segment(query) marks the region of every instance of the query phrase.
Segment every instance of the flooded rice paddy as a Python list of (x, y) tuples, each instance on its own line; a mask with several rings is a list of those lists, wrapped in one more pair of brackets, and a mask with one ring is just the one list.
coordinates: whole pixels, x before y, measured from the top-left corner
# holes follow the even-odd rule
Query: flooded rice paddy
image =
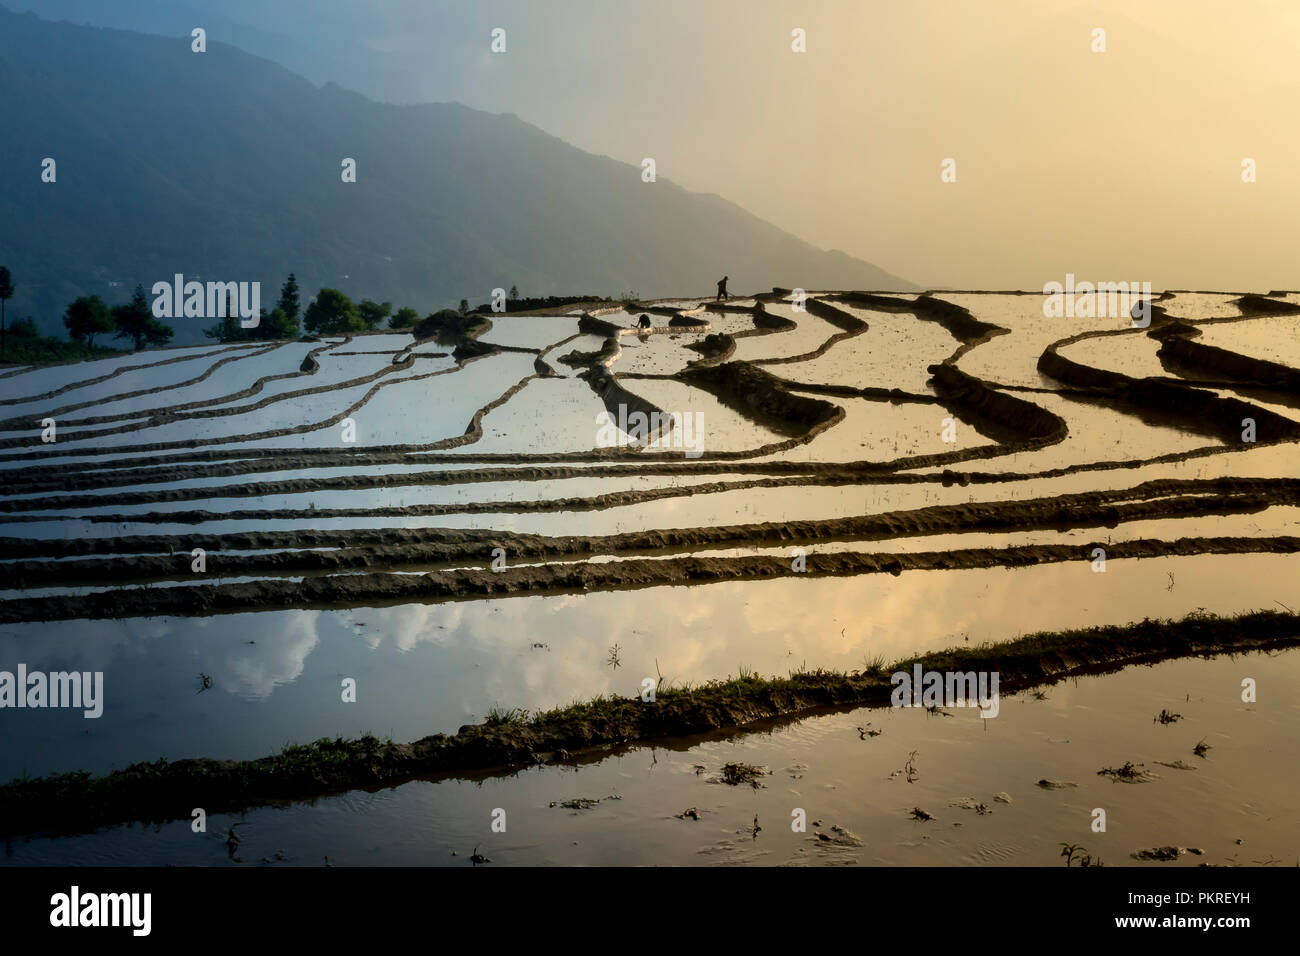
[[(1273, 437), (1249, 443), (1152, 391), (1104, 378), (1060, 382), (1038, 367), (1050, 345), (1076, 367), (1180, 387), (1178, 368), (1156, 356), (1161, 343), (1123, 318), (1047, 317), (1040, 295), (939, 293), (932, 297), (815, 297), (810, 310), (779, 296), (723, 304), (670, 299), (595, 315), (498, 315), (474, 343), (439, 343), (392, 331), (299, 342), (161, 350), (0, 375), (0, 670), (103, 672), (103, 717), (50, 708), (8, 709), (0, 779), (118, 771), (141, 761), (252, 760), (321, 738), (376, 736), (399, 743), (599, 698), (636, 699), (646, 686), (706, 687), (734, 676), (865, 672), (929, 652), (980, 653), (1029, 634), (1300, 607), (1300, 409), (1294, 395), (1228, 374), (1211, 392), (1275, 416)], [(845, 707), (577, 752), (543, 766), (482, 768), (248, 810), (209, 830), (246, 820), (238, 855), (178, 819), (145, 828), (128, 820), (67, 835), (11, 831), (6, 863), (467, 864), (475, 846), (495, 864), (1058, 865), (1062, 840), (1117, 865), (1145, 846), (1197, 848), (1164, 865), (1295, 863), (1300, 846), (1293, 789), (1300, 725), (1296, 650), (1168, 660), (1004, 694), (996, 720), (969, 709)], [(1300, 366), (1294, 316), (1245, 312), (1233, 293), (1160, 296), (1165, 316), (1196, 323), (1203, 343), (1266, 362)], [(1097, 773), (1129, 762), (1157, 775), (1136, 786)], [(718, 782), (726, 764), (761, 767), (755, 786)], [(1086, 816), (1107, 806), (1111, 830), (1087, 837)], [(508, 836), (488, 828), (496, 807), (511, 814)], [(1242, 701), (1244, 677), (1259, 683), (1258, 701)], [(621, 335), (648, 313), (652, 331)], [(794, 810), (806, 810), (806, 831), (790, 829)], [(1164, 707), (1181, 715), (1166, 726), (1152, 720)]]

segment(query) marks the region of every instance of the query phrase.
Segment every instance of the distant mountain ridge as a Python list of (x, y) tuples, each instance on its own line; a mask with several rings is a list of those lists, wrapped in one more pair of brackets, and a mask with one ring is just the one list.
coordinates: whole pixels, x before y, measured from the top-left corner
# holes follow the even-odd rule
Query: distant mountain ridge
[[(189, 41), (45, 21), (0, 7), (0, 98), (6, 113), (0, 157), (0, 262), (12, 270), (18, 293), (8, 304), (8, 316), (34, 315), (44, 331), (61, 333), (62, 310), (76, 295), (95, 293), (111, 303), (126, 300), (135, 284), (170, 280), (174, 274), (220, 281), (262, 281), (262, 302), (272, 302), (287, 272), (295, 272), (306, 297), (323, 285), (426, 313), (461, 300), (484, 301), (495, 287), (517, 286), (521, 295), (636, 292), (639, 296), (706, 295), (724, 273), (734, 293), (780, 286), (911, 291), (917, 287), (845, 252), (819, 250), (715, 195), (691, 193), (666, 180), (645, 184), (639, 167), (584, 152), (510, 115), (492, 115), (456, 104), (388, 105), (329, 84), (321, 88), (269, 61), (212, 41), (204, 53), (191, 52)], [(177, 344), (199, 340), (204, 322), (176, 319)], [(356, 160), (356, 183), (344, 183), (340, 175), (344, 158)], [(40, 181), (45, 157), (56, 160), (56, 183)]]

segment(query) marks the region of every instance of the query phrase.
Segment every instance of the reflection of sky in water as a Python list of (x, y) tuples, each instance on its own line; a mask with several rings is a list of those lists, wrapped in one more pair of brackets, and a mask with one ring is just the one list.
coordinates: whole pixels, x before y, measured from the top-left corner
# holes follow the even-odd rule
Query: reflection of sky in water
[[(1295, 580), (1296, 556), (1207, 556), (1109, 563), (1106, 574), (1093, 574), (1087, 561), (1029, 568), (781, 580), (347, 610), (278, 611), (189, 619), (159, 618), (5, 626), (0, 632), (0, 667), (11, 670), (23, 661), (33, 670), (104, 670), (105, 716), (87, 721), (77, 711), (5, 710), (7, 744), (0, 759), (0, 778), (81, 768), (99, 771), (141, 760), (203, 756), (249, 759), (293, 741), (371, 732), (404, 741), (482, 720), (492, 706), (547, 708), (609, 692), (631, 697), (646, 676), (696, 681), (736, 674), (742, 665), (772, 675), (804, 665), (854, 669), (878, 653), (892, 659), (939, 647), (1012, 638), (1031, 631), (1182, 615), (1200, 606), (1222, 613), (1300, 601), (1278, 581)], [(358, 681), (357, 703), (343, 704), (339, 685), (345, 676)], [(198, 694), (200, 672), (213, 676), (214, 688)], [(609, 647), (620, 644), (620, 668), (608, 665)]]
[[(1060, 866), (1060, 842), (1078, 842), (1108, 865), (1134, 865), (1130, 852), (1168, 844), (1205, 850), (1159, 866), (1290, 864), (1300, 852), (1300, 816), (1294, 798), (1300, 747), (1300, 653), (1180, 660), (1047, 687), (1047, 699), (1002, 695), (998, 718), (983, 721), (974, 710), (954, 709), (949, 719), (916, 710), (865, 709), (804, 720), (740, 738), (633, 748), (581, 768), (549, 766), (475, 780), (418, 781), (372, 793), (355, 791), (288, 808), (261, 808), (240, 816), (210, 814), (207, 834), (193, 834), (187, 819), (155, 827), (121, 826), (84, 837), (9, 841), (4, 862), (15, 864), (229, 864), (225, 843), (226, 828), (241, 818), (239, 859), (253, 866), (280, 855), (290, 865), (408, 865), (467, 866), (475, 846), (497, 866), (522, 864), (697, 865), (748, 863)], [(769, 767), (762, 789), (725, 786), (709, 780), (729, 760)], [(1160, 776), (1143, 785), (1116, 784), (1096, 771), (1128, 760)], [(845, 826), (863, 845), (841, 847), (815, 837)], [(591, 809), (575, 813), (551, 802), (612, 796)], [(1259, 703), (1240, 702), (1242, 676), (1258, 680)], [(1089, 831), (1092, 807), (1108, 811), (1107, 833)], [(808, 831), (798, 834), (789, 826), (796, 806), (807, 811)], [(1076, 789), (1044, 790), (1034, 785), (1040, 778), (1078, 783)], [(912, 784), (896, 772), (915, 750), (917, 774)], [(1151, 720), (1164, 707), (1184, 715), (1167, 727)], [(506, 810), (507, 833), (491, 832), (492, 811)], [(988, 814), (952, 806), (967, 797), (986, 805)], [(1202, 738), (1213, 748), (1203, 761), (1190, 752)], [(855, 728), (869, 723), (883, 735), (863, 740)], [(927, 823), (908, 818), (915, 805), (935, 816)], [(1183, 771), (1155, 763), (1179, 759), (1197, 768)], [(699, 809), (699, 821), (676, 817), (689, 806)], [(756, 814), (763, 829), (755, 841), (748, 829)]]

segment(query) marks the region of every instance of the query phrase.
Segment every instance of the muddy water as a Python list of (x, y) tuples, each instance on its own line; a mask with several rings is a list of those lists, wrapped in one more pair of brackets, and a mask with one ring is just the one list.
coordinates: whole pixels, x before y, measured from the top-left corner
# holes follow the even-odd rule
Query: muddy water
[(578, 332), (578, 316), (514, 316), (497, 314), (489, 317), (493, 327), (479, 338), (484, 342), (511, 346), (543, 349)]
[(690, 428), (674, 429), (648, 446), (652, 450), (697, 453), (750, 450), (787, 439), (788, 435), (780, 434), (748, 417), (735, 408), (720, 401), (713, 394), (676, 380), (629, 380), (622, 381), (623, 386), (667, 413), (674, 413), (684, 420), (689, 419)]
[(945, 293), (937, 297), (966, 308), (978, 319), (1010, 330), (1009, 334), (997, 336), (966, 353), (957, 363), (962, 370), (990, 382), (1021, 387), (1048, 388), (1057, 387), (1058, 383), (1038, 373), (1036, 364), (1044, 349), (1054, 342), (1082, 332), (1132, 328), (1129, 316), (1118, 317), (1050, 316), (1044, 315), (1044, 298), (1040, 295), (996, 295)]
[(1201, 336), (1193, 341), (1225, 349), (1255, 358), (1300, 368), (1300, 315), (1260, 316), (1244, 321), (1200, 326)]
[[(289, 807), (210, 818), (208, 834), (193, 834), (187, 820), (152, 828), (120, 827), (74, 838), (15, 840), (7, 848), (7, 864), (286, 864), (469, 866), (475, 848), (495, 865), (632, 864), (1062, 865), (1061, 843), (1074, 843), (1109, 865), (1136, 865), (1129, 855), (1142, 848), (1171, 845), (1202, 850), (1156, 866), (1294, 865), (1300, 856), (1300, 811), (1293, 800), (1300, 757), (1300, 651), (1279, 654), (1178, 661), (1064, 682), (1046, 690), (1045, 701), (1028, 694), (1001, 697), (997, 718), (982, 719), (975, 710), (955, 708), (947, 718), (912, 709), (875, 708), (817, 717), (762, 733), (672, 746), (636, 747), (581, 768), (542, 767), (480, 781), (418, 781), (374, 793), (356, 792)], [(723, 763), (740, 761), (770, 769), (758, 789), (713, 782)], [(1116, 783), (1096, 772), (1126, 762), (1141, 763), (1159, 777), (1142, 784)], [(236, 861), (226, 855), (225, 830), (243, 819)], [(1240, 701), (1242, 678), (1258, 681), (1259, 703)], [(582, 797), (601, 801), (588, 810), (571, 810), (554, 804)], [(1183, 716), (1171, 725), (1152, 721), (1162, 707)], [(491, 832), (492, 814), (505, 809), (506, 833)], [(1106, 832), (1092, 832), (1095, 808), (1106, 810)], [(1036, 786), (1041, 778), (1078, 785), (1052, 791)], [(799, 809), (806, 815), (807, 830), (794, 833), (792, 820)], [(1202, 759), (1191, 753), (1200, 740), (1212, 747)], [(919, 806), (934, 818), (917, 822), (910, 813)], [(984, 805), (988, 813), (953, 805), (968, 801)], [(1189, 771), (1162, 766), (1157, 761), (1186, 763)], [(864, 740), (856, 727), (883, 731)], [(699, 819), (677, 817), (693, 807)]]
[[(405, 741), (484, 719), (492, 706), (546, 708), (608, 692), (633, 696), (646, 676), (690, 682), (722, 677), (746, 668), (782, 675), (803, 665), (853, 669), (877, 654), (892, 660), (931, 649), (1012, 639), (1023, 633), (1182, 615), (1201, 606), (1217, 614), (1300, 603), (1297, 583), (1300, 556), (1239, 555), (1108, 562), (1105, 573), (1094, 573), (1089, 561), (1032, 567), (725, 583), (715, 585), (346, 610), (282, 611), (192, 619), (158, 618), (7, 626), (0, 630), (0, 668), (104, 671), (105, 715), (94, 721), (65, 710), (11, 710), (6, 715), (11, 740), (0, 754), (0, 779), (81, 768), (98, 772), (139, 760), (203, 756), (252, 759), (293, 741), (372, 732)], [(357, 703), (340, 702), (340, 681), (349, 675), (358, 681)], [(213, 677), (213, 688), (200, 692), (199, 673)], [(618, 669), (608, 662), (614, 644), (620, 645)]]
[(1158, 303), (1171, 316), (1195, 321), (1203, 319), (1228, 317), (1240, 315), (1242, 310), (1234, 301), (1240, 297), (1240, 293), (1215, 293), (1182, 292), (1174, 294), (1173, 298), (1162, 300)]
[[(816, 350), (830, 337), (842, 331), (834, 325), (805, 311), (796, 311), (788, 302), (769, 303), (765, 309), (770, 313), (798, 323), (796, 329), (737, 339), (734, 360), (753, 361), (791, 357)], [(775, 366), (776, 374), (780, 374), (782, 366)], [(706, 313), (701, 317), (710, 318), (710, 314)]]
[[(621, 354), (613, 367), (614, 372), (621, 376), (629, 373), (642, 374), (671, 375), (684, 369), (688, 362), (701, 358), (699, 352), (686, 348), (688, 344), (701, 342), (708, 332), (684, 332), (686, 333), (655, 334), (640, 336), (623, 336), (620, 340)], [(623, 382), (624, 386), (635, 391), (638, 384), (630, 380)]]
[(1162, 365), (1157, 356), (1160, 343), (1142, 333), (1117, 336), (1108, 336), (1085, 339), (1060, 348), (1059, 354), (1068, 359), (1093, 368), (1116, 372), (1136, 378), (1168, 376), (1169, 372)]
[(885, 462), (912, 456), (939, 454), (995, 444), (964, 421), (957, 414), (938, 404), (892, 403), (849, 397), (836, 396), (826, 399), (846, 412), (843, 420), (815, 436), (811, 441), (774, 454), (754, 459), (758, 461), (874, 461)]
[[(1064, 418), (1070, 431), (1063, 441), (1035, 451), (1014, 453), (965, 465), (967, 469), (991, 472), (1023, 472), (1085, 464), (1100, 461), (1118, 461), (1147, 458), (1211, 446), (1223, 446), (1219, 440), (1208, 435), (1197, 435), (1153, 414), (1135, 408), (1122, 410), (1100, 402), (1086, 401), (1048, 393), (1032, 393), (1024, 398)], [(1144, 421), (1139, 412), (1149, 419)]]
[(944, 328), (933, 322), (924, 322), (907, 313), (876, 312), (837, 303), (841, 309), (868, 322), (868, 331), (837, 343), (823, 355), (801, 362), (773, 368), (773, 372), (789, 380), (807, 383), (845, 385), (854, 387), (895, 388), (918, 394), (932, 394), (927, 384), (930, 377), (927, 366), (941, 361), (953, 351), (957, 343)]

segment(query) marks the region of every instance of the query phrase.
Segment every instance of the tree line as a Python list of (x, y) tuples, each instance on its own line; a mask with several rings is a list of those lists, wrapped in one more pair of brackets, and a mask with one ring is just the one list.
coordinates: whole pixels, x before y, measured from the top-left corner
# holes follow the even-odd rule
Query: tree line
[[(386, 327), (392, 329), (409, 329), (421, 320), (419, 314), (414, 308), (404, 307), (394, 311), (392, 303), (362, 299), (357, 303), (339, 289), (322, 288), (305, 309), (301, 308), (299, 289), (294, 274), (290, 274), (281, 291), (278, 302), (268, 315), (263, 316), (258, 326), (248, 329), (242, 328), (237, 317), (230, 316), (205, 331), (205, 335), (223, 342), (251, 340), (297, 338), (302, 331), (315, 335), (371, 331)], [(461, 300), (462, 310), (468, 310), (468, 300)]]
[[(70, 342), (40, 335), (33, 319), (29, 316), (6, 325), (5, 308), (15, 289), (10, 270), (0, 265), (0, 362), (58, 361), (120, 351), (96, 344), (96, 336), (130, 340), (133, 349), (164, 346), (174, 337), (174, 329), (154, 316), (143, 286), (137, 285), (129, 302), (110, 308), (98, 295), (80, 296), (66, 308), (63, 320)], [(407, 306), (394, 311), (392, 303), (363, 299), (356, 303), (340, 290), (323, 287), (303, 310), (296, 276), (292, 272), (282, 286), (276, 305), (253, 328), (243, 328), (233, 306), (216, 324), (204, 330), (204, 336), (223, 342), (295, 339), (303, 333), (325, 335), (376, 330), (382, 327), (399, 330), (411, 329), (422, 320), (418, 312)], [(459, 310), (443, 310), (437, 315), (466, 315), (470, 310), (468, 299), (461, 299)], [(517, 290), (512, 286), (511, 299), (517, 298)]]
[(71, 341), (66, 344), (52, 337), (42, 337), (30, 315), (9, 324), (5, 313), (7, 302), (15, 293), (15, 285), (9, 268), (0, 265), (0, 361), (52, 361), (84, 357), (91, 354), (118, 351), (95, 346), (95, 336), (111, 334), (116, 338), (129, 339), (135, 349), (166, 344), (174, 335), (174, 330), (154, 317), (142, 286), (137, 285), (130, 302), (110, 308), (99, 296), (81, 296), (68, 306), (62, 319)]

